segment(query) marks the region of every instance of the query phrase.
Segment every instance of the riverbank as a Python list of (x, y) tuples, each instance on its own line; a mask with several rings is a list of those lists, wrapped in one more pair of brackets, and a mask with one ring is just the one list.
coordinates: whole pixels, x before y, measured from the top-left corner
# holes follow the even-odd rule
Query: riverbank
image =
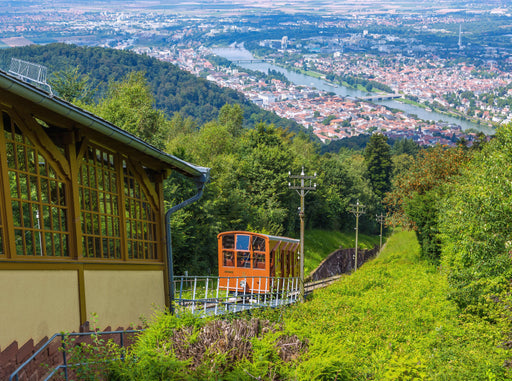
[[(354, 99), (358, 99), (370, 95), (366, 90), (350, 88), (341, 84), (337, 87), (333, 87), (331, 83), (320, 78), (307, 75), (272, 64), (264, 62), (258, 63), (245, 63), (239, 64), (240, 67), (263, 72), (274, 70), (284, 74), (289, 81), (294, 84), (300, 86), (305, 86), (337, 95), (345, 98)], [(374, 102), (375, 104), (402, 111), (409, 115), (414, 115), (419, 119), (424, 121), (437, 122), (454, 126), (458, 126), (463, 130), (473, 130), (480, 131), (490, 135), (494, 134), (494, 129), (473, 123), (432, 111), (428, 111), (424, 108), (413, 105), (400, 102), (396, 100), (383, 100)], [(238, 48), (213, 48), (212, 52), (229, 60), (250, 59), (254, 59), (252, 53), (246, 49), (237, 47)]]
[[(496, 126), (486, 123), (481, 123), (481, 120), (473, 118), (470, 118), (460, 113), (446, 111), (444, 110), (435, 109), (435, 111), (448, 117), (452, 118), (456, 118), (464, 121), (468, 121), (477, 125), (480, 126), (495, 130)], [(406, 104), (412, 105), (416, 107), (422, 108), (427, 111), (431, 111), (432, 109), (423, 103), (415, 101), (405, 97), (396, 99), (398, 100), (396, 101)]]

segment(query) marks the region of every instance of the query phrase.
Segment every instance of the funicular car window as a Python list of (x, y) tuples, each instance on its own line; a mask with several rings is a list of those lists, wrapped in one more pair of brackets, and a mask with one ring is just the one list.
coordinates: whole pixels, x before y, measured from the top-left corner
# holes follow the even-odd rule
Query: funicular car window
[(253, 269), (265, 269), (266, 259), (266, 246), (265, 239), (257, 236), (252, 236), (253, 262)]
[(253, 261), (253, 268), (258, 269), (265, 269), (265, 254), (261, 253), (255, 253), (257, 252), (253, 253), (254, 260)]
[(253, 250), (254, 251), (258, 251), (265, 252), (265, 241), (264, 239), (260, 237), (255, 236), (254, 235), (252, 244)]
[(246, 268), (250, 268), (251, 266), (251, 259), (250, 252), (237, 251), (237, 267)]
[(224, 250), (223, 253), (223, 265), (226, 266), (230, 266), (234, 267), (234, 254), (232, 251)]
[(234, 235), (232, 234), (227, 234), (229, 235), (224, 235), (222, 238), (222, 244), (223, 248), (228, 249), (233, 249), (234, 247)]
[(249, 250), (250, 236), (242, 234), (238, 234), (235, 236), (231, 236), (234, 242), (228, 241), (225, 242), (224, 240), (227, 236), (224, 237), (223, 241), (224, 249), (226, 244), (234, 246), (236, 253), (236, 267), (245, 268), (251, 268), (251, 254)]
[(248, 235), (237, 235), (236, 244), (236, 250), (248, 251), (249, 250), (250, 236)]

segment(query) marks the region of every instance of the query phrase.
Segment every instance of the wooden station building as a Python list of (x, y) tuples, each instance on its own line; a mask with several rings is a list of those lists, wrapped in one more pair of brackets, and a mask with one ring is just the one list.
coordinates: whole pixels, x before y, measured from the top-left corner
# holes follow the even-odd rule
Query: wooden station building
[(208, 180), (209, 169), (193, 165), (160, 151), (111, 123), (0, 70), (0, 352), (14, 341), (22, 344), (31, 339), (36, 342), (62, 331), (76, 331), (96, 313), (98, 327), (122, 327), (137, 326), (141, 315), (150, 316), (154, 308), (168, 306), (168, 279), (163, 181), (173, 170), (191, 178), (197, 183), (199, 193)]

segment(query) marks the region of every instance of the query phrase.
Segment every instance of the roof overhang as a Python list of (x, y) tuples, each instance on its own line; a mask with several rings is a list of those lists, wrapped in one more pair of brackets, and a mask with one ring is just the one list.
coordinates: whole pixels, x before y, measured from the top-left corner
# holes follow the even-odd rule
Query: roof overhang
[(1, 70), (0, 71), (0, 89), (5, 90), (36, 104), (64, 117), (72, 120), (78, 124), (97, 132), (160, 161), (166, 165), (171, 169), (175, 170), (189, 177), (193, 177), (197, 181), (205, 183), (209, 178), (209, 168), (194, 165), (162, 151), (147, 143), (126, 131), (103, 119), (93, 114), (24, 81)]

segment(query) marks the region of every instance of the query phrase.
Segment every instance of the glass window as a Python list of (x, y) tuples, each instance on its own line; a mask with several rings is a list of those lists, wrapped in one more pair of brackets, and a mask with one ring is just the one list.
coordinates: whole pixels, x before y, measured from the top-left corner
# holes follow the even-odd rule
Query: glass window
[(251, 257), (250, 252), (245, 252), (241, 251), (243, 252), (237, 252), (237, 267), (242, 268), (250, 268), (251, 266)]
[(228, 249), (233, 249), (234, 247), (234, 235), (232, 234), (227, 234), (229, 235), (224, 235), (222, 238), (222, 244), (223, 248)]
[(2, 117), (7, 156), (8, 173), (11, 192), (10, 196), (13, 219), (16, 253), (17, 255), (38, 256), (58, 256), (69, 257), (68, 208), (66, 204), (66, 183), (56, 172), (37, 147), (26, 137), (8, 114), (4, 112)]
[(223, 251), (223, 265), (225, 266), (234, 267), (234, 253), (231, 251)]
[(138, 179), (130, 169), (125, 161), (123, 164), (124, 172), (124, 180), (126, 228), (128, 237), (128, 258), (133, 259), (148, 259), (152, 260), (157, 259), (157, 215), (147, 197)]
[(265, 239), (261, 237), (254, 236), (252, 245), (253, 251), (258, 251), (265, 252)]
[(82, 239), (83, 253), (84, 257), (111, 259), (121, 259), (121, 252), (120, 221), (118, 203), (119, 196), (116, 190), (116, 182), (118, 177), (114, 162), (114, 154), (98, 147), (90, 146), (85, 152), (79, 174), (79, 196), (81, 208), (82, 226)]
[(248, 235), (239, 235), (241, 234), (237, 235), (236, 246), (236, 250), (239, 250), (248, 251), (249, 249), (250, 236)]
[(253, 256), (254, 257), (253, 264), (253, 268), (258, 269), (265, 269), (265, 254), (261, 253), (254, 253)]

